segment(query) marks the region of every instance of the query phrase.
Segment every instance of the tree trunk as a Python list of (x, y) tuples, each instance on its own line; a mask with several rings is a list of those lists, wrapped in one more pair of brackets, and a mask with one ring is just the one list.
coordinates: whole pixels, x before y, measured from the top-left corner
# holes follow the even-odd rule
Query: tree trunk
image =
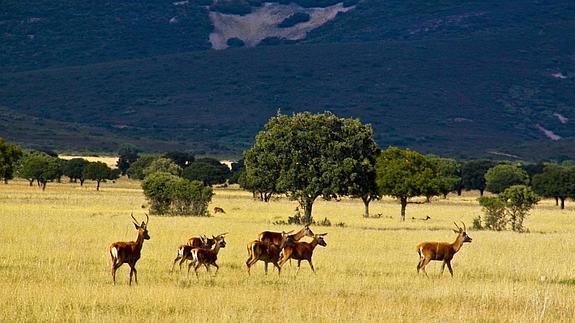
[(407, 204), (407, 197), (401, 197), (400, 202), (401, 200), (401, 212), (400, 219), (401, 221), (405, 221), (405, 212)]
[(555, 198), (556, 206), (560, 205), (559, 204), (559, 197), (557, 196), (553, 197)]
[(426, 196), (426, 203), (431, 203), (431, 196)]
[(80, 179), (80, 183), (81, 187), (82, 187), (85, 180), (86, 179)]
[(371, 198), (369, 197), (362, 197), (362, 200), (364, 204), (364, 218), (369, 218), (370, 214), (369, 213), (369, 203), (371, 202)]
[(8, 178), (4, 178), (3, 182), (4, 180), (4, 184), (8, 184)]
[(484, 194), (484, 189), (480, 189), (480, 196), (482, 197)]
[(462, 195), (462, 187), (458, 187), (457, 191), (457, 195), (460, 196)]
[(561, 196), (563, 197), (560, 197), (561, 202), (561, 206), (559, 207), (563, 210), (565, 207), (565, 201), (566, 197), (565, 196)]
[(304, 199), (306, 200), (300, 202), (301, 207), (304, 209), (304, 215), (303, 220), (305, 224), (311, 224), (312, 222), (312, 215), (313, 199), (309, 198)]
[(99, 191), (100, 185), (100, 180), (97, 180), (97, 191)]
[(34, 179), (30, 180), (29, 181), (29, 186), (33, 186)]
[(42, 191), (45, 191), (47, 183), (47, 181), (43, 181), (41, 184)]

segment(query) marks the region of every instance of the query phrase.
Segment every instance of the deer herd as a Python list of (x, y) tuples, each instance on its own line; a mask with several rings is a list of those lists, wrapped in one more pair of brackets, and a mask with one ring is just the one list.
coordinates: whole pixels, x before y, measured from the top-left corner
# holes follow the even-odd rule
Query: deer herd
[[(264, 273), (268, 273), (268, 264), (272, 263), (280, 275), (282, 267), (287, 261), (292, 259), (297, 261), (297, 274), (300, 269), (301, 261), (306, 260), (314, 274), (315, 270), (312, 261), (313, 253), (317, 245), (328, 246), (323, 237), (328, 233), (315, 234), (307, 225), (295, 233), (265, 231), (258, 234), (258, 239), (250, 241), (247, 245), (248, 258), (245, 262), (249, 276), (251, 267), (259, 261), (264, 262)], [(180, 272), (185, 261), (189, 261), (187, 274), (193, 266), (197, 279), (198, 275), (197, 269), (203, 265), (208, 273), (213, 265), (218, 273), (219, 267), (216, 262), (220, 249), (226, 247), (225, 236), (227, 232), (210, 238), (204, 235), (189, 238), (186, 243), (178, 246), (176, 257), (173, 262), (172, 272), (179, 261)], [(458, 235), (453, 243), (443, 242), (422, 242), (417, 245), (416, 249), (420, 259), (417, 265), (417, 273), (423, 271), (427, 277), (425, 266), (431, 261), (443, 261), (441, 275), (446, 265), (453, 278), (453, 270), (451, 266), (451, 261), (456, 253), (460, 250), (464, 243), (470, 243), (473, 239), (467, 234), (464, 222), (462, 228), (455, 223), (456, 228), (454, 232)], [(116, 271), (122, 264), (126, 263), (130, 266), (129, 285), (132, 281), (132, 275), (137, 284), (137, 272), (135, 266), (140, 257), (143, 244), (145, 240), (149, 240), (148, 227), (149, 217), (146, 213), (146, 221), (139, 224), (132, 214), (133, 223), (138, 233), (136, 241), (124, 242), (115, 242), (110, 245), (109, 250), (112, 262), (112, 275), (113, 285), (116, 281)], [(310, 242), (299, 241), (305, 237), (311, 238)]]

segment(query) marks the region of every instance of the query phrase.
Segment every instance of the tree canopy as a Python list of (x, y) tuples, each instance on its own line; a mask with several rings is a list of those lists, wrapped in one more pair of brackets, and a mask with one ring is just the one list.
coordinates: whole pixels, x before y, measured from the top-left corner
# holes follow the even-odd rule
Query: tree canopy
[(101, 182), (107, 180), (112, 180), (118, 178), (119, 174), (115, 172), (106, 164), (102, 162), (91, 162), (87, 165), (86, 165), (83, 171), (83, 174), (86, 179), (95, 180), (97, 183), (97, 190), (99, 190)]
[(431, 187), (434, 183), (439, 183), (440, 177), (435, 163), (425, 156), (415, 151), (409, 150), (405, 150), (395, 147), (389, 147), (380, 154), (376, 161), (377, 183), (381, 195), (388, 195), (399, 199), (401, 204), (401, 220), (405, 221), (405, 211), (409, 198), (439, 193), (438, 189), (434, 192)]
[(210, 158), (201, 158), (196, 160), (189, 166), (184, 169), (182, 175), (185, 178), (189, 180), (197, 180), (202, 182), (208, 186), (218, 184), (224, 184), (230, 175), (230, 169), (225, 165), (221, 163), (216, 159)]
[(493, 167), (488, 170), (485, 174), (485, 188), (490, 192), (498, 194), (502, 192), (506, 189), (514, 185), (527, 185), (529, 182), (529, 176), (525, 170), (515, 165), (507, 164), (501, 164)]
[(70, 180), (76, 182), (78, 179), (80, 182), (81, 187), (85, 180), (83, 170), (90, 162), (82, 158), (74, 158), (64, 162), (63, 169), (63, 175), (68, 176)]
[(462, 164), (461, 171), (461, 178), (462, 176), (461, 185), (467, 190), (479, 190), (482, 197), (485, 188), (485, 173), (496, 164), (490, 160), (470, 160)]
[(46, 153), (34, 151), (27, 154), (21, 160), (18, 169), (18, 174), (20, 177), (28, 179), (31, 186), (35, 179), (39, 185), (44, 191), (48, 181), (54, 180), (61, 176), (62, 172), (60, 168), (60, 164), (58, 158), (49, 156)]
[(246, 171), (246, 181), (253, 190), (264, 190), (270, 192), (286, 193), (291, 199), (297, 200), (304, 211), (304, 221), (310, 223), (312, 219), (312, 209), (314, 201), (320, 196), (326, 199), (334, 198), (340, 195), (359, 194), (359, 186), (361, 182), (357, 176), (359, 172), (369, 168), (369, 158), (378, 150), (373, 138), (373, 132), (370, 125), (363, 125), (358, 119), (340, 118), (329, 112), (315, 114), (304, 112), (289, 116), (279, 113), (268, 121), (264, 130), (257, 134), (255, 145), (244, 153), (244, 160)]
[(544, 197), (556, 198), (557, 200), (561, 200), (561, 209), (564, 209), (565, 205), (565, 201), (568, 196), (575, 196), (575, 166), (565, 166), (554, 164), (549, 164), (544, 167), (543, 172), (534, 176), (532, 180), (532, 185), (535, 192)]
[(0, 179), (6, 183), (14, 177), (17, 161), (23, 156), (23, 152), (21, 148), (16, 145), (12, 144), (6, 143), (3, 138), (0, 138)]

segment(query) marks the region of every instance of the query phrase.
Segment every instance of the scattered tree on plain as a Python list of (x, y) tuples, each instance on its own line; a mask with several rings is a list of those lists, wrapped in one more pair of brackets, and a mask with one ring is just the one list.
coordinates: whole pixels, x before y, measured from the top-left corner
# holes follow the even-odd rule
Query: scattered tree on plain
[(226, 182), (230, 175), (230, 169), (225, 165), (221, 163), (216, 159), (210, 158), (201, 158), (196, 160), (188, 167), (183, 170), (182, 176), (189, 180), (197, 180), (202, 182), (206, 185), (209, 186), (217, 184), (222, 184)]
[(498, 194), (504, 191), (508, 188), (514, 185), (527, 185), (529, 181), (529, 177), (525, 170), (517, 166), (509, 164), (501, 164), (495, 166), (488, 170), (485, 174), (485, 181), (486, 185), (485, 187), (487, 191)]
[(118, 151), (119, 158), (117, 162), (117, 166), (121, 173), (121, 175), (126, 175), (128, 170), (133, 162), (135, 162), (138, 158), (139, 150), (136, 146), (129, 144), (121, 145)]
[(82, 187), (85, 180), (83, 170), (90, 162), (82, 158), (74, 158), (64, 162), (62, 171), (65, 176), (69, 177), (71, 182), (75, 182), (80, 181), (80, 184)]
[(143, 180), (145, 176), (144, 170), (155, 160), (159, 157), (152, 155), (140, 155), (137, 160), (132, 163), (126, 172), (126, 174), (130, 179), (134, 179)]
[(146, 176), (152, 173), (157, 172), (166, 172), (178, 176), (182, 174), (182, 168), (176, 164), (173, 160), (166, 158), (157, 158), (150, 163), (143, 171), (144, 175)]
[(6, 143), (3, 138), (0, 138), (0, 178), (6, 185), (9, 180), (13, 179), (16, 167), (18, 161), (23, 155), (22, 149), (16, 145)]
[[(401, 211), (400, 215), (401, 221), (405, 221), (405, 212), (408, 201), (412, 197), (429, 195), (433, 193), (430, 187), (439, 182), (440, 177), (435, 164), (423, 155), (415, 151), (409, 150), (403, 150), (396, 147), (390, 147), (381, 153), (376, 162), (377, 184), (379, 188), (380, 194), (394, 197), (400, 200), (401, 206)], [(435, 196), (440, 190), (436, 190)]]
[(565, 209), (565, 201), (568, 196), (575, 196), (575, 167), (570, 167), (554, 164), (549, 164), (544, 167), (543, 172), (534, 176), (532, 180), (532, 187), (536, 193), (544, 197), (555, 198), (556, 204), (557, 206), (561, 200), (560, 208)]
[(57, 179), (61, 174), (60, 163), (58, 162), (58, 158), (49, 156), (46, 153), (34, 151), (36, 152), (30, 152), (21, 159), (17, 172), (19, 177), (27, 179), (32, 187), (32, 185), (35, 180), (44, 191), (48, 182)]
[(85, 167), (83, 171), (83, 175), (85, 179), (93, 180), (97, 182), (97, 191), (99, 191), (101, 181), (118, 179), (119, 175), (119, 171), (117, 172), (113, 170), (106, 164), (102, 162), (90, 162)]
[(161, 215), (186, 215), (207, 216), (208, 212), (207, 207), (213, 195), (213, 191), (210, 187), (204, 186), (202, 182), (198, 181), (192, 181), (164, 172), (157, 172), (151, 174), (144, 179), (142, 186), (144, 193), (150, 204), (150, 213)]
[(526, 230), (523, 223), (532, 207), (538, 203), (540, 199), (538, 195), (529, 187), (525, 185), (513, 185), (495, 197), (481, 197), (479, 201), (486, 215), (482, 222), (481, 217), (474, 219), (474, 226), (478, 229), (486, 228), (487, 229), (500, 231), (505, 229), (506, 225), (510, 225), (512, 230), (518, 232), (523, 232)]
[(485, 179), (485, 173), (496, 164), (492, 161), (488, 160), (471, 160), (462, 164), (461, 173), (462, 178), (461, 183), (465, 190), (479, 190), (482, 197), (486, 186)]
[(268, 121), (264, 130), (257, 134), (255, 145), (244, 153), (244, 159), (246, 170), (246, 181), (252, 190), (262, 190), (261, 186), (267, 183), (269, 178), (274, 185), (264, 190), (271, 192), (285, 193), (292, 199), (298, 201), (304, 213), (304, 221), (311, 224), (313, 203), (319, 197), (327, 199), (350, 194), (352, 190), (358, 192), (354, 186), (360, 185), (361, 181), (356, 182), (354, 176), (364, 169), (365, 157), (375, 153), (377, 149), (370, 126), (361, 124), (358, 119), (340, 118), (329, 112), (315, 114), (305, 112), (287, 116), (279, 113)]

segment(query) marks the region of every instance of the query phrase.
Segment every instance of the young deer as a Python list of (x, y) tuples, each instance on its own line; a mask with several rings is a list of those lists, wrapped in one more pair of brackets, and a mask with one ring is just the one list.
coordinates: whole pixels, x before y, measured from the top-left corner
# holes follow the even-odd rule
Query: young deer
[[(215, 238), (208, 238), (204, 235), (203, 235), (199, 237), (194, 237), (190, 238), (186, 244), (178, 246), (177, 251), (177, 255), (173, 262), (173, 266), (171, 271), (173, 272), (175, 267), (176, 262), (180, 261), (179, 264), (180, 272), (183, 264), (186, 260), (192, 260), (191, 252), (193, 248), (201, 248), (210, 249), (215, 243)], [(225, 241), (221, 246), (221, 248), (225, 248)], [(226, 233), (217, 236), (222, 238)]]
[(113, 283), (115, 286), (116, 280), (116, 271), (122, 264), (127, 263), (131, 267), (129, 285), (131, 285), (133, 275), (137, 284), (137, 272), (135, 266), (140, 257), (142, 248), (144, 241), (150, 239), (147, 228), (149, 217), (146, 213), (146, 222), (142, 222), (139, 226), (137, 223), (138, 221), (132, 215), (131, 216), (134, 222), (135, 227), (138, 231), (138, 235), (136, 241), (124, 242), (113, 242), (109, 248), (112, 261), (112, 273)]
[(423, 242), (418, 244), (416, 248), (420, 258), (417, 268), (418, 275), (421, 269), (428, 277), (425, 267), (431, 260), (439, 261), (443, 261), (441, 272), (442, 276), (446, 264), (452, 277), (453, 277), (453, 271), (451, 265), (451, 261), (455, 254), (459, 251), (463, 244), (472, 242), (472, 238), (467, 235), (465, 225), (463, 222), (463, 229), (461, 228), (454, 222), (457, 229), (453, 231), (458, 234), (454, 242), (453, 243), (443, 242)]
[(313, 272), (315, 273), (315, 270), (313, 266), (312, 259), (313, 251), (317, 245), (323, 246), (327, 246), (327, 244), (323, 238), (328, 233), (323, 233), (321, 234), (314, 234), (312, 242), (309, 243), (305, 242), (294, 241), (293, 244), (286, 244), (284, 248), (282, 249), (280, 259), (278, 265), (282, 267), (288, 259), (294, 259), (298, 261), (298, 268), (296, 274), (300, 271), (300, 265), (302, 260), (307, 260)]
[(198, 270), (199, 266), (204, 265), (209, 273), (209, 266), (213, 266), (216, 267), (216, 275), (219, 270), (219, 267), (216, 262), (217, 260), (217, 256), (221, 247), (225, 246), (225, 240), (223, 234), (217, 237), (213, 237), (215, 243), (211, 249), (201, 248), (193, 248), (191, 251), (192, 259), (188, 267), (188, 276), (192, 266), (194, 266), (194, 271), (198, 279), (197, 268)]
[(279, 247), (284, 245), (288, 238), (288, 233), (284, 232), (282, 234), (282, 239), (279, 246), (275, 244), (259, 241), (261, 240), (254, 240), (248, 243), (247, 248), (249, 257), (246, 261), (247, 269), (249, 275), (250, 273), (250, 268), (258, 261), (263, 261), (264, 263), (265, 274), (269, 273), (268, 272), (268, 263), (272, 263), (278, 270), (278, 276), (281, 272), (281, 268), (278, 264), (281, 248)]

